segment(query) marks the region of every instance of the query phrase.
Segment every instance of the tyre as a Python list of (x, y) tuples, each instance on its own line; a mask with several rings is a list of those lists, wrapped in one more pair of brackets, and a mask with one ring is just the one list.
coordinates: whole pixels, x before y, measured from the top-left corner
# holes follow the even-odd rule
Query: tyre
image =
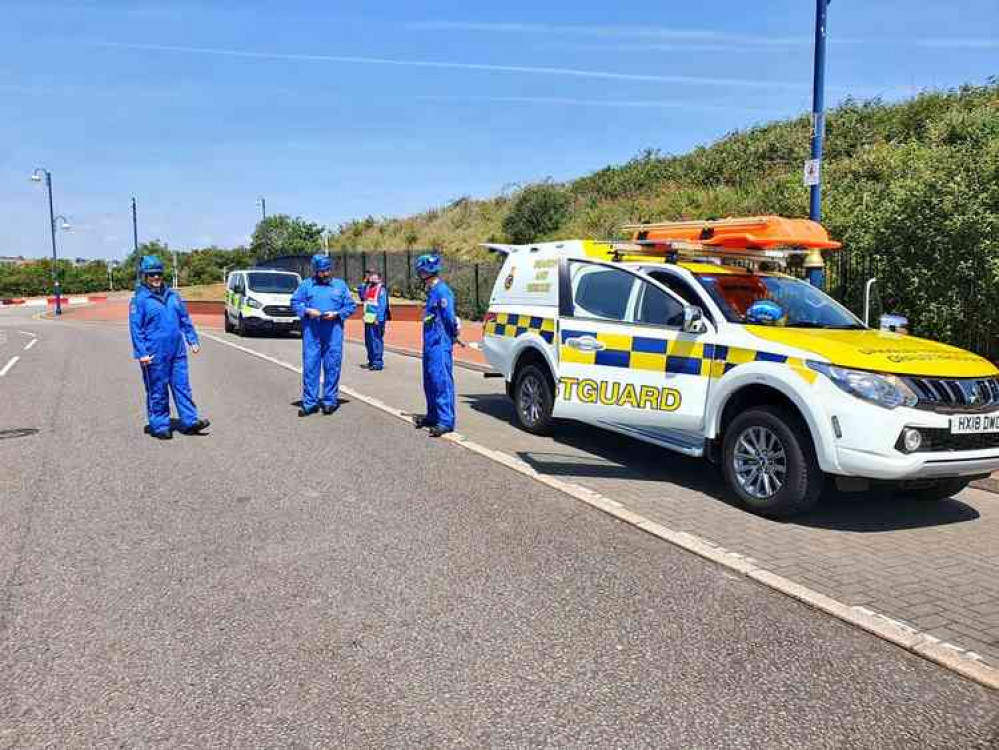
[(799, 417), (788, 409), (768, 406), (752, 409), (735, 418), (725, 432), (723, 444), (723, 470), (727, 484), (745, 507), (754, 512), (770, 518), (787, 518), (808, 510), (818, 501), (823, 489), (824, 477), (815, 459), (809, 433)]
[(243, 318), (241, 314), (238, 318), (236, 326), (236, 334), (240, 337), (244, 337), (247, 335), (247, 331), (245, 323)]
[(959, 478), (950, 478), (940, 480), (931, 486), (911, 490), (901, 489), (900, 493), (921, 502), (933, 502), (948, 499), (965, 489), (970, 483), (971, 479)]
[(224, 329), (226, 333), (233, 333), (234, 327), (227, 312), (224, 312)]
[(549, 434), (552, 426), (552, 415), (554, 400), (553, 386), (547, 372), (541, 367), (535, 364), (527, 364), (518, 370), (513, 389), (513, 399), (518, 423), (525, 431), (539, 435)]

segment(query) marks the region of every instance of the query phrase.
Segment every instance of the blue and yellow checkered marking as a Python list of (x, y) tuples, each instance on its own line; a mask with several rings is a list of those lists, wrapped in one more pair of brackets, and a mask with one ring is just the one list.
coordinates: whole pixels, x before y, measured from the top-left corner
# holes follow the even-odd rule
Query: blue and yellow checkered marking
[(498, 313), (495, 321), (486, 324), (483, 331), (484, 335), (490, 335), (515, 338), (528, 333), (534, 333), (550, 344), (554, 342), (555, 330), (555, 319), (509, 313)]
[[(565, 362), (714, 378), (720, 378), (737, 366), (753, 362), (767, 362), (787, 365), (810, 383), (815, 381), (816, 373), (808, 368), (802, 360), (774, 353), (713, 344), (705, 344), (684, 338), (668, 339), (602, 333), (562, 328), (561, 335), (560, 358)], [(593, 337), (605, 345), (604, 349), (596, 351), (580, 351), (566, 345), (566, 340), (585, 336)]]

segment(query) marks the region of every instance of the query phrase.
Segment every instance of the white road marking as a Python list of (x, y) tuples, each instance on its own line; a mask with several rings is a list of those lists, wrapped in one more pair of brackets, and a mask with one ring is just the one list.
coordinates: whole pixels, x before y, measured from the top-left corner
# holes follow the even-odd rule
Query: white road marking
[(33, 333), (21, 330), (18, 330), (18, 333), (33, 338), (37, 338), (35, 334)]
[[(580, 485), (541, 474), (528, 463), (500, 451), (480, 445), (455, 432), (447, 434), (442, 438), (559, 491), (652, 535), (749, 578), (765, 586), (881, 638), (989, 688), (999, 690), (999, 671), (981, 662), (979, 655), (948, 643), (864, 607), (850, 606), (763, 568), (746, 556), (726, 550), (690, 533), (675, 531), (629, 509), (621, 503)], [(296, 373), (303, 373), (300, 367), (213, 335), (202, 332), (201, 336), (267, 361)], [(377, 399), (360, 393), (349, 387), (341, 386), (341, 390), (351, 397), (411, 424), (408, 414)]]
[(20, 358), (19, 356), (15, 356), (6, 364), (0, 372), (0, 378), (6, 375), (19, 360)]
[(25, 351), (29, 350), (37, 343), (38, 339), (37, 338), (33, 338), (25, 345), (24, 349)]

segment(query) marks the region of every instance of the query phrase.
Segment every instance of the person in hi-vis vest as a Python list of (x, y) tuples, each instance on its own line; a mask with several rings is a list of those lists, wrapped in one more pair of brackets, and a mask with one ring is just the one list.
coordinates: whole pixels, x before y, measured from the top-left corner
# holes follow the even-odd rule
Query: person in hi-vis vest
[(381, 371), (384, 367), (384, 339), (386, 322), (390, 317), (387, 288), (382, 282), (381, 276), (376, 270), (367, 270), (365, 274), (364, 282), (358, 287), (358, 293), (362, 307), (366, 348), (368, 361), (364, 366), (373, 371)]

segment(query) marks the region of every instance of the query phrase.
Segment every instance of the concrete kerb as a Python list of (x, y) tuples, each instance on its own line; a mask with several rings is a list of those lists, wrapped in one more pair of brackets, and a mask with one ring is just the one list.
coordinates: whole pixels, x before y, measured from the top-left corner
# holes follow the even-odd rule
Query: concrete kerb
[[(528, 464), (503, 452), (485, 447), (458, 433), (449, 433), (444, 439), (522, 474), (654, 536), (751, 579), (759, 584), (795, 599), (907, 650), (993, 690), (999, 690), (999, 671), (983, 663), (978, 656), (864, 607), (852, 607), (760, 567), (750, 558), (717, 546), (686, 532), (678, 532), (655, 522), (627, 508), (621, 503), (587, 488), (539, 473)], [(410, 421), (409, 415), (377, 399), (365, 395), (349, 387), (341, 386), (341, 390), (349, 396), (406, 422)], [(257, 351), (209, 334), (204, 337), (285, 368), (300, 375), (301, 368)]]

